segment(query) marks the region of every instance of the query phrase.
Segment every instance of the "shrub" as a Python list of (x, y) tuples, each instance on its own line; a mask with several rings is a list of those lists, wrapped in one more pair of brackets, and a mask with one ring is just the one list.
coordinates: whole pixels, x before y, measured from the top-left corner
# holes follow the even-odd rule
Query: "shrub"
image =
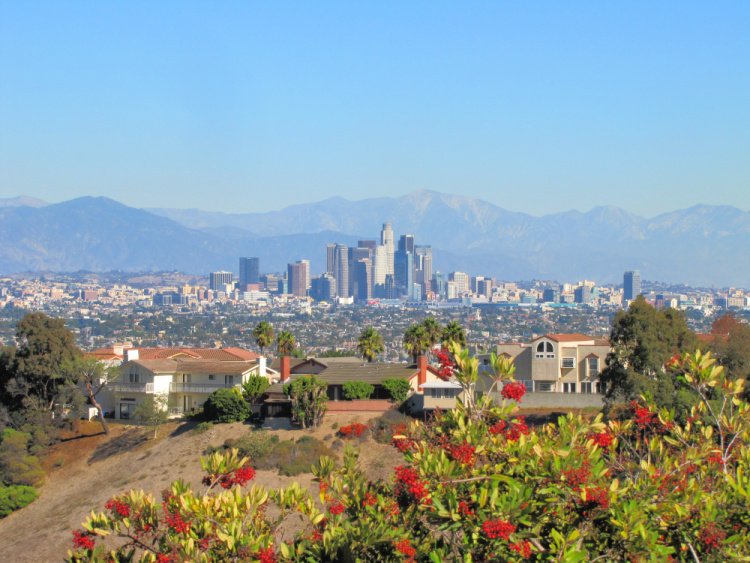
[(291, 440), (279, 442), (270, 454), (271, 458), (270, 462), (277, 467), (280, 475), (290, 476), (294, 476), (306, 473), (311, 473), (314, 465), (317, 464), (321, 456), (330, 456), (332, 453), (325, 443), (311, 436), (303, 436), (295, 442)]
[(242, 456), (249, 457), (252, 463), (258, 468), (262, 468), (263, 461), (274, 447), (279, 441), (278, 436), (262, 430), (255, 430), (235, 440), (228, 440), (224, 443), (226, 448), (237, 448)]
[(24, 485), (33, 486), (38, 484), (44, 479), (44, 472), (37, 457), (28, 453), (28, 446), (32, 437), (27, 433), (8, 428), (3, 431), (0, 446), (0, 480), (10, 485)]
[(4, 518), (14, 511), (22, 508), (34, 501), (37, 497), (37, 493), (34, 487), (22, 485), (12, 485), (10, 486), (0, 486), (0, 518)]
[(246, 401), (251, 404), (256, 403), (264, 394), (270, 385), (268, 378), (258, 375), (251, 375), (246, 382), (242, 383), (242, 393)]
[(394, 434), (403, 434), (407, 431), (409, 426), (413, 419), (395, 410), (391, 410), (385, 412), (371, 423), (372, 436), (378, 443), (391, 443)]
[(397, 378), (390, 378), (385, 380), (381, 383), (390, 396), (391, 401), (399, 404), (404, 402), (408, 396), (411, 390), (411, 386), (408, 380)]
[(204, 404), (204, 416), (210, 421), (225, 423), (237, 422), (246, 420), (250, 416), (251, 412), (250, 407), (243, 397), (239, 389), (233, 388), (220, 388), (211, 394)]
[(368, 383), (360, 381), (351, 381), (343, 383), (343, 391), (344, 397), (348, 400), (361, 400), (370, 398), (374, 392), (374, 386)]
[(366, 432), (368, 428), (366, 425), (359, 423), (351, 423), (353, 424), (342, 426), (339, 430), (339, 435), (345, 438), (354, 437), (360, 437)]
[(193, 428), (193, 432), (197, 433), (198, 434), (204, 433), (213, 428), (213, 423), (208, 421), (203, 421), (198, 424)]

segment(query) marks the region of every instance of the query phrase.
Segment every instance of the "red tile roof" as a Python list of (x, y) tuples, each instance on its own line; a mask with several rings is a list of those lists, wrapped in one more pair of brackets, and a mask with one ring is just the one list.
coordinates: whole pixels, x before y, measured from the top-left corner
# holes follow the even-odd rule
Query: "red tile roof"
[(548, 334), (544, 336), (549, 339), (558, 342), (571, 342), (588, 341), (595, 340), (591, 337), (578, 333), (573, 334)]

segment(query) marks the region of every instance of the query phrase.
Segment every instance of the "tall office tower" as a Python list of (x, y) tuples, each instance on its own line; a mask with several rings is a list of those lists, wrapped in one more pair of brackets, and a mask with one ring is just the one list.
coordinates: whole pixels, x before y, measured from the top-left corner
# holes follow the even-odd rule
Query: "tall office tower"
[(361, 248), (366, 248), (370, 250), (370, 251), (374, 251), (377, 245), (377, 243), (375, 240), (371, 240), (367, 239), (369, 240), (359, 240), (358, 243), (358, 247)]
[(310, 293), (313, 298), (318, 301), (332, 301), (336, 295), (336, 279), (329, 273), (324, 273), (324, 274), (311, 280), (311, 291)]
[(408, 295), (414, 282), (414, 254), (405, 250), (399, 250), (395, 253), (394, 264), (394, 281), (398, 293)]
[(441, 272), (437, 271), (433, 274), (432, 281), (432, 290), (441, 297), (446, 297), (446, 282), (445, 278)]
[(335, 273), (335, 262), (336, 244), (327, 244), (326, 249), (326, 272), (333, 274)]
[(543, 301), (551, 303), (560, 303), (560, 290), (553, 288), (546, 288), (543, 292)]
[(463, 295), (469, 292), (470, 286), (470, 282), (469, 275), (463, 272), (453, 272), (449, 274), (449, 281), (455, 282), (456, 286), (456, 290), (459, 296)]
[(354, 298), (360, 301), (366, 301), (372, 297), (372, 270), (370, 258), (363, 258), (351, 264), (354, 273), (351, 291)]
[(388, 265), (387, 250), (386, 246), (382, 245), (378, 245), (375, 249), (374, 254), (373, 283), (376, 285), (385, 285), (385, 277), (388, 273), (387, 268)]
[(590, 287), (586, 285), (581, 285), (574, 290), (574, 299), (575, 303), (584, 304), (590, 304), (593, 299), (593, 295), (592, 291)]
[(288, 264), (288, 292), (294, 296), (303, 297), (307, 295), (307, 289), (306, 285), (307, 281), (307, 261), (301, 261), (292, 264)]
[(241, 290), (245, 291), (248, 284), (255, 284), (259, 283), (259, 258), (255, 257), (240, 257), (239, 262), (239, 270), (240, 274), (239, 281)]
[(626, 271), (624, 274), (624, 288), (623, 299), (626, 301), (633, 300), (642, 293), (641, 286), (641, 276), (640, 271), (636, 270), (631, 271)]
[(417, 245), (414, 250), (415, 256), (415, 268), (417, 272), (417, 282), (420, 283), (430, 282), (432, 278), (432, 250), (431, 246)]
[(368, 248), (360, 247), (350, 247), (348, 250), (349, 278), (349, 292), (351, 296), (357, 297), (357, 292), (355, 288), (357, 273), (354, 266), (357, 261), (364, 259), (370, 259), (370, 251)]
[(303, 259), (299, 261), (299, 262), (305, 265), (306, 269), (305, 288), (305, 289), (309, 290), (311, 286), (311, 274), (310, 261), (307, 259)]
[(489, 299), (492, 297), (493, 281), (494, 280), (486, 278), (478, 282), (477, 293), (486, 297)]
[(394, 234), (390, 223), (384, 223), (381, 232), (381, 245), (386, 246), (387, 264), (386, 274), (394, 274)]
[(219, 271), (217, 272), (211, 272), (209, 278), (209, 286), (211, 290), (218, 291), (226, 291), (226, 286), (232, 283), (232, 273), (225, 271)]
[(472, 276), (471, 279), (471, 289), (472, 293), (478, 294), (479, 292), (479, 283), (484, 281), (485, 278), (482, 276)]
[(336, 279), (336, 286), (337, 296), (342, 297), (349, 297), (349, 272), (348, 249), (347, 245), (336, 244), (334, 249), (333, 274)]
[(415, 245), (414, 236), (410, 234), (405, 234), (400, 237), (398, 245), (398, 250), (403, 251), (409, 252), (414, 254)]

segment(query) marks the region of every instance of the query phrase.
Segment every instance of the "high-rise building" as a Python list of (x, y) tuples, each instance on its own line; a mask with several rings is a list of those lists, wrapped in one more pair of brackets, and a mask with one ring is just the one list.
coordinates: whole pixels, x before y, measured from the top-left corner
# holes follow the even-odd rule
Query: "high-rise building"
[(388, 272), (388, 267), (387, 248), (383, 245), (379, 245), (375, 247), (374, 256), (373, 281), (374, 285), (385, 285), (385, 277)]
[(311, 291), (310, 293), (313, 298), (318, 301), (332, 301), (336, 296), (336, 279), (329, 273), (324, 273), (324, 274), (311, 280)]
[(354, 298), (360, 301), (366, 301), (372, 297), (372, 270), (370, 258), (363, 258), (351, 264), (353, 273), (353, 282), (351, 292)]
[(431, 282), (432, 278), (432, 250), (431, 246), (417, 245), (414, 250), (415, 256), (416, 281), (419, 283)]
[(311, 286), (311, 273), (310, 262), (308, 259), (304, 259), (299, 261), (301, 263), (305, 265), (306, 267), (306, 272), (305, 287), (308, 291), (309, 290)]
[(386, 248), (387, 265), (386, 274), (394, 274), (394, 237), (393, 230), (390, 223), (384, 223), (381, 232), (381, 245), (385, 246)]
[(358, 247), (361, 248), (366, 248), (370, 250), (370, 251), (374, 251), (375, 247), (377, 246), (377, 242), (375, 240), (371, 240), (367, 239), (369, 240), (359, 240), (358, 243)]
[(574, 291), (574, 302), (581, 304), (590, 304), (593, 299), (593, 294), (591, 288), (587, 285), (579, 285)]
[(307, 261), (297, 261), (296, 263), (288, 264), (288, 292), (294, 296), (303, 297), (307, 295)]
[(543, 292), (543, 301), (550, 303), (560, 303), (560, 290), (555, 288), (546, 288)]
[(336, 280), (336, 286), (337, 296), (342, 297), (349, 297), (349, 272), (348, 249), (347, 245), (336, 244), (334, 249), (333, 272), (332, 272)]
[(403, 251), (409, 252), (414, 254), (415, 242), (414, 235), (409, 234), (405, 234), (400, 237), (398, 245), (398, 250)]
[(327, 244), (326, 249), (326, 272), (333, 274), (335, 273), (335, 264), (336, 244)]
[(398, 293), (407, 295), (411, 292), (411, 288), (414, 282), (414, 255), (410, 252), (400, 249), (395, 253), (394, 272), (394, 282)]
[(640, 271), (636, 270), (631, 271), (626, 271), (624, 274), (624, 284), (623, 300), (628, 301), (633, 300), (642, 293), (641, 286), (641, 276)]
[(455, 282), (455, 285), (458, 296), (462, 296), (469, 292), (470, 286), (470, 280), (469, 275), (463, 272), (453, 272), (449, 274), (449, 281)]
[(220, 271), (216, 272), (211, 272), (209, 278), (209, 288), (214, 291), (227, 291), (227, 285), (232, 284), (232, 273), (225, 271)]
[(259, 258), (255, 257), (240, 257), (239, 262), (239, 269), (240, 275), (239, 279), (240, 289), (245, 292), (248, 284), (255, 284), (259, 283)]

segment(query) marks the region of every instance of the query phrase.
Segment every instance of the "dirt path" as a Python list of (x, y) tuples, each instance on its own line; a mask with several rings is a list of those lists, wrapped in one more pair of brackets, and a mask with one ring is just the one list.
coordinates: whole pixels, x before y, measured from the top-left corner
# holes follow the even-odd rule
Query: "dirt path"
[[(61, 561), (71, 546), (72, 530), (80, 529), (80, 524), (93, 509), (102, 510), (105, 502), (115, 494), (132, 489), (142, 489), (157, 496), (174, 480), (181, 477), (199, 491), (201, 478), (200, 457), (206, 447), (219, 445), (229, 438), (236, 438), (248, 432), (250, 427), (242, 424), (217, 425), (207, 432), (197, 433), (172, 424), (162, 427), (159, 440), (144, 440), (142, 431), (134, 427), (113, 425), (112, 435), (108, 439), (102, 434), (90, 435), (56, 445), (44, 462), (50, 472), (37, 500), (30, 505), (0, 521), (0, 561), (33, 562)], [(361, 463), (371, 478), (386, 478), (400, 459), (393, 448), (369, 441), (361, 449)], [(274, 471), (258, 471), (255, 482), (267, 488), (285, 486), (295, 481), (308, 488), (312, 482), (312, 475), (306, 474), (295, 477), (281, 477)], [(321, 427), (312, 433), (317, 438), (330, 440), (335, 433), (331, 424), (343, 424), (356, 420), (366, 422), (366, 418), (349, 415), (328, 416)], [(310, 433), (298, 430), (276, 430), (281, 439), (297, 438)]]

